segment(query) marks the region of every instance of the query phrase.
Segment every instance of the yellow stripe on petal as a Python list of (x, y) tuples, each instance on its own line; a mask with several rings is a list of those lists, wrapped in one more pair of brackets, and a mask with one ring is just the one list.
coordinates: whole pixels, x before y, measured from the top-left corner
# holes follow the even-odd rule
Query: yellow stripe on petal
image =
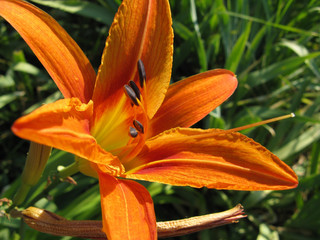
[(88, 59), (77, 44), (55, 20), (46, 13), (27, 2), (15, 0), (0, 0), (0, 15), (8, 21), (19, 33), (33, 51), (55, 82), (65, 98), (75, 97), (79, 98), (82, 102), (86, 103), (91, 99), (96, 75)]
[(114, 102), (114, 104), (110, 104), (108, 110), (104, 111), (101, 117), (97, 118), (95, 123), (91, 130), (92, 135), (93, 135), (101, 147), (102, 146), (105, 150), (109, 151), (120, 148), (126, 145), (130, 138), (129, 133), (129, 128), (132, 124), (133, 120), (133, 110), (129, 100), (128, 100), (126, 96), (122, 91), (119, 101)]

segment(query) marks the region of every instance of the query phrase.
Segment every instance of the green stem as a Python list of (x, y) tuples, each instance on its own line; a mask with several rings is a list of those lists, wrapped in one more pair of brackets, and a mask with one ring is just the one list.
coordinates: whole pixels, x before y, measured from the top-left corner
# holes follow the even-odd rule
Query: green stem
[(79, 163), (75, 162), (66, 167), (59, 166), (58, 169), (58, 177), (63, 178), (65, 178), (73, 175), (78, 172), (79, 172), (78, 164)]
[(58, 167), (58, 171), (57, 175), (54, 179), (52, 183), (46, 188), (38, 195), (28, 203), (28, 206), (32, 206), (38, 201), (42, 198), (47, 196), (51, 190), (55, 188), (61, 181), (60, 180), (61, 178), (65, 178), (70, 176), (78, 172), (79, 171), (78, 166), (79, 165), (75, 162), (66, 167), (61, 167), (63, 166)]
[(47, 196), (51, 190), (55, 188), (61, 181), (60, 180), (61, 178), (65, 178), (74, 174), (78, 172), (79, 171), (78, 166), (79, 165), (75, 162), (66, 167), (61, 167), (63, 166), (58, 167), (58, 171), (57, 175), (54, 179), (52, 183), (46, 188), (38, 195), (33, 199), (31, 201), (28, 205), (28, 206), (32, 206), (38, 201), (42, 198)]
[(24, 202), (25, 199), (31, 188), (31, 185), (25, 184), (22, 182), (18, 190), (13, 199), (12, 206), (13, 207), (17, 206)]
[[(59, 180), (68, 177), (75, 174), (75, 173), (79, 172), (78, 166), (78, 162), (75, 162), (66, 167), (62, 167), (62, 166), (58, 167), (58, 172), (52, 183), (39, 194), (32, 199), (28, 204), (28, 206), (32, 206), (33, 205), (42, 198), (47, 196), (51, 190), (55, 188), (61, 181)], [(21, 205), (24, 201), (28, 193), (32, 186), (28, 184), (26, 184), (22, 182), (20, 187), (14, 197), (12, 205), (9, 207), (8, 212), (15, 207)]]
[(55, 178), (50, 185), (46, 188), (40, 193), (31, 200), (27, 205), (28, 206), (34, 206), (36, 202), (43, 198), (48, 196), (50, 191), (56, 187), (60, 182), (60, 179), (59, 178)]

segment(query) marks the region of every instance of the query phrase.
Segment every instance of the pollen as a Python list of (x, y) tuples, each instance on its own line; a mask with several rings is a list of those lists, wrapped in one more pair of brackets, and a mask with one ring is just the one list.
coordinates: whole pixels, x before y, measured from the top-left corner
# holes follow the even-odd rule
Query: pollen
[(140, 84), (140, 85), (142, 89), (146, 80), (146, 74), (144, 65), (141, 59), (139, 59), (138, 61), (138, 65), (137, 63), (138, 67), (139, 76)]
[(135, 93), (137, 98), (140, 100), (141, 100), (141, 93), (138, 87), (134, 81), (130, 80), (129, 83), (129, 85)]
[(138, 135), (138, 131), (134, 128), (130, 126), (129, 129), (129, 133), (131, 137), (136, 138)]
[(133, 124), (136, 130), (139, 132), (143, 134), (144, 132), (144, 128), (142, 124), (143, 123), (141, 123), (137, 120), (133, 120)]
[(129, 85), (125, 84), (124, 87), (124, 91), (126, 95), (131, 101), (134, 105), (139, 106), (138, 99), (138, 98), (134, 90)]

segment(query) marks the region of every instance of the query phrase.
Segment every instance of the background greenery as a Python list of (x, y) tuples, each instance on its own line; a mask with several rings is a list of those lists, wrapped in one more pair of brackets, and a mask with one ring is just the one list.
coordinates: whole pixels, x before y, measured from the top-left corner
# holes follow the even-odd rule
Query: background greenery
[[(172, 82), (191, 75), (214, 68), (226, 68), (235, 72), (239, 80), (239, 86), (235, 94), (224, 104), (212, 112), (196, 126), (206, 128), (212, 127), (226, 129), (293, 112), (298, 116), (295, 118), (245, 131), (244, 133), (261, 143), (277, 155), (294, 169), (299, 177), (299, 188), (287, 191), (263, 191), (259, 192), (229, 191), (175, 187), (153, 183), (145, 183), (153, 197), (158, 220), (170, 220), (226, 210), (240, 202), (244, 205), (248, 217), (235, 224), (173, 239), (291, 239), (308, 240), (320, 238), (320, 176), (319, 172), (320, 150), (320, 70), (320, 0), (303, 1), (295, 0), (226, 0), (171, 0), (175, 38), (175, 45)], [(14, 136), (9, 128), (15, 119), (45, 103), (61, 98), (59, 91), (44, 69), (16, 31), (0, 18), (0, 144), (1, 148), (0, 179), (1, 198), (5, 197), (12, 198), (19, 185), (20, 177), (28, 148), (28, 143)], [(95, 68), (99, 66), (102, 51), (109, 27), (120, 1), (104, 0), (87, 1), (73, 0), (54, 1), (32, 0), (32, 2), (53, 16), (68, 32), (85, 52)], [(100, 214), (98, 186), (96, 180), (78, 174), (73, 177), (79, 185), (75, 186), (68, 183), (61, 183), (44, 198), (37, 202), (36, 206), (50, 210), (69, 219), (100, 219)], [(69, 237), (54, 237), (34, 231), (16, 219), (6, 220), (3, 216), (0, 220), (0, 239), (72, 239)], [(22, 207), (28, 206), (34, 197), (41, 192), (47, 183), (48, 176), (52, 175), (58, 165), (66, 165), (71, 162), (73, 157), (69, 154), (54, 150), (41, 181), (29, 194), (28, 200)]]

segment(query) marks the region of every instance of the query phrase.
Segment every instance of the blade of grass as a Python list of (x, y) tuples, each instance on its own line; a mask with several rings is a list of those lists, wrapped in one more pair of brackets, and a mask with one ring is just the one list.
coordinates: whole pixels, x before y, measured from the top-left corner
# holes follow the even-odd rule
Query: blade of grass
[(312, 144), (312, 148), (310, 160), (310, 168), (309, 173), (312, 174), (317, 174), (319, 173), (320, 157), (320, 142), (315, 142)]
[[(280, 42), (280, 45), (284, 46), (290, 49), (295, 52), (298, 56), (306, 56), (310, 53), (309, 52), (306, 47), (303, 46), (294, 41), (282, 40), (284, 41)], [(315, 61), (312, 59), (306, 59), (305, 62), (306, 64), (315, 75), (318, 78), (320, 78), (320, 76), (319, 67), (317, 67)]]
[(15, 92), (11, 93), (0, 96), (0, 109), (4, 107), (8, 104), (12, 102), (18, 98), (24, 95), (24, 92)]
[(287, 159), (291, 156), (298, 153), (304, 149), (309, 146), (314, 142), (318, 141), (320, 138), (320, 125), (316, 125), (311, 127), (295, 139), (292, 140), (280, 148), (274, 151), (275, 154), (281, 159), (285, 161)]
[(290, 32), (298, 33), (302, 35), (305, 35), (319, 37), (320, 35), (318, 32), (310, 31), (308, 31), (301, 29), (285, 25), (274, 23), (261, 19), (238, 13), (227, 11), (222, 11), (224, 12), (218, 11), (216, 11), (216, 14), (222, 15), (226, 15), (236, 17), (250, 21), (264, 24), (265, 25), (275, 28)]
[(247, 84), (251, 87), (253, 87), (266, 83), (279, 75), (283, 75), (288, 74), (294, 71), (295, 70), (308, 59), (311, 59), (320, 56), (320, 52), (314, 52), (302, 57), (292, 57), (275, 63), (261, 70), (258, 70), (249, 74), (248, 73)]
[(255, 54), (258, 48), (262, 41), (264, 36), (265, 36), (267, 27), (265, 26), (263, 26), (259, 31), (255, 33), (253, 40), (251, 41), (247, 51), (246, 52), (244, 58), (245, 63), (249, 63), (250, 58), (253, 59), (255, 58)]
[(175, 32), (175, 34), (181, 37), (182, 39), (186, 40), (192, 37), (193, 36), (193, 32), (188, 29), (185, 25), (180, 22), (176, 20), (173, 20), (173, 28)]
[(215, 6), (215, 11), (213, 11), (214, 14), (218, 16), (219, 22), (219, 31), (221, 35), (221, 37), (225, 52), (225, 56), (229, 56), (231, 51), (232, 44), (231, 43), (231, 34), (230, 18), (228, 14), (218, 14), (227, 12), (227, 10), (224, 4), (224, 1), (222, 0), (218, 0), (214, 2)]
[(237, 41), (232, 49), (232, 50), (226, 61), (225, 68), (235, 73), (241, 60), (243, 56), (244, 50), (250, 34), (251, 26), (251, 22), (249, 22), (245, 30), (241, 35)]
[(208, 70), (207, 69), (207, 64), (206, 53), (205, 49), (201, 35), (197, 17), (196, 5), (194, 0), (190, 0), (190, 13), (192, 21), (196, 35), (196, 42), (195, 40), (196, 46), (196, 50), (198, 55), (201, 72)]
[(40, 4), (46, 6), (58, 9), (72, 14), (76, 14), (82, 16), (94, 19), (95, 20), (103, 23), (107, 25), (107, 26), (111, 26), (111, 24), (113, 20), (115, 12), (109, 9), (87, 1), (81, 1), (77, 0), (73, 1), (60, 0), (56, 1), (45, 0), (31, 0), (32, 2)]
[(33, 75), (38, 75), (40, 71), (38, 68), (31, 64), (26, 62), (19, 62), (13, 66), (13, 70), (16, 71), (27, 73)]

